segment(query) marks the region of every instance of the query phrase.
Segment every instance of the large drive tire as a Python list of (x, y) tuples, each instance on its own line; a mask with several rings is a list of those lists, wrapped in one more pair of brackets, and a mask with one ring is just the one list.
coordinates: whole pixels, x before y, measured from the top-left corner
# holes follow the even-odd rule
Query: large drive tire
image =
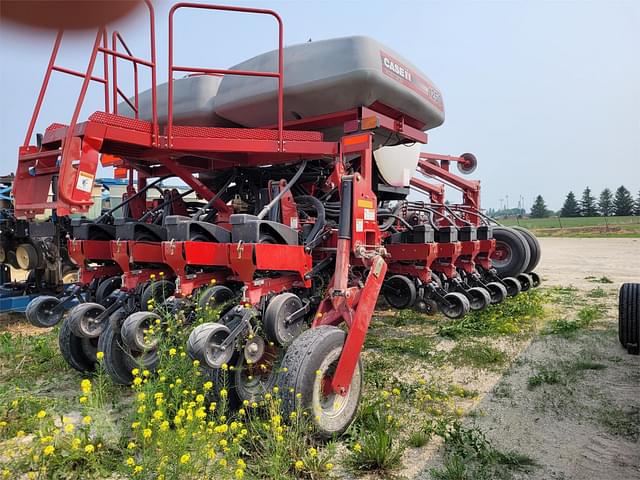
[(59, 323), (63, 316), (65, 310), (60, 310), (55, 312), (52, 310), (62, 302), (58, 298), (51, 296), (40, 296), (33, 299), (28, 305), (25, 312), (25, 315), (28, 321), (33, 325), (40, 328), (47, 328), (52, 327)]
[(90, 372), (95, 369), (97, 346), (98, 340), (82, 338), (75, 335), (72, 331), (70, 324), (69, 318), (65, 318), (61, 325), (58, 338), (60, 351), (66, 362), (73, 368), (81, 372)]
[(541, 256), (541, 248), (539, 242), (535, 236), (532, 232), (522, 227), (518, 226), (515, 226), (512, 228), (522, 234), (529, 246), (531, 254), (529, 262), (523, 273), (529, 273), (533, 271), (539, 263)]
[(619, 339), (623, 347), (626, 348), (629, 354), (638, 355), (640, 352), (640, 283), (626, 283), (621, 286), (619, 294)]
[(286, 352), (282, 364), (283, 375), (280, 383), (283, 393), (283, 406), (285, 413), (295, 412), (298, 406), (305, 411), (309, 411), (311, 420), (315, 428), (316, 436), (321, 439), (327, 439), (343, 433), (351, 424), (355, 417), (362, 392), (363, 380), (362, 362), (358, 360), (349, 389), (344, 397), (331, 392), (327, 394), (323, 391), (323, 387), (334, 372), (344, 346), (346, 334), (343, 330), (333, 326), (321, 326), (306, 331), (296, 338)]
[(531, 252), (528, 243), (523, 234), (513, 229), (505, 227), (496, 227), (494, 230), (494, 238), (496, 241), (496, 248), (491, 257), (492, 264), (500, 277), (507, 277), (516, 276), (524, 272), (529, 264), (531, 257)]

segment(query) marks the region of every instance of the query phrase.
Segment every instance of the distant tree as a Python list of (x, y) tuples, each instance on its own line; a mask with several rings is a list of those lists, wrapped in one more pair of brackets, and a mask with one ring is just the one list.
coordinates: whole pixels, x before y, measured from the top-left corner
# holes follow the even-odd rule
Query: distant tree
[(595, 197), (592, 196), (590, 188), (587, 186), (583, 192), (582, 197), (579, 203), (580, 214), (584, 217), (591, 217), (598, 216), (598, 212), (596, 206)]
[(613, 198), (611, 190), (606, 187), (601, 193), (599, 198), (598, 205), (599, 211), (602, 216), (610, 216), (613, 212)]
[(617, 190), (613, 202), (614, 212), (616, 216), (629, 216), (633, 214), (634, 208), (634, 201), (632, 196), (630, 192), (624, 186), (620, 186)]
[(561, 217), (579, 217), (579, 207), (574, 194), (571, 190), (567, 196), (564, 203), (560, 213)]
[(549, 212), (542, 196), (538, 195), (531, 209), (531, 218), (545, 218), (549, 216)]
[(640, 191), (639, 189), (637, 198), (635, 202), (635, 206), (634, 215), (639, 216), (640, 216)]

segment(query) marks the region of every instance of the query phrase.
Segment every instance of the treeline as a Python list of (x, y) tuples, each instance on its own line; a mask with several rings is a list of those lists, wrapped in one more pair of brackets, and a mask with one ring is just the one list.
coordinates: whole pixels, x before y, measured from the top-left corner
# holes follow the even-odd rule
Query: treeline
[[(623, 186), (619, 186), (614, 195), (608, 187), (602, 191), (597, 199), (593, 196), (590, 188), (586, 187), (582, 193), (581, 199), (577, 200), (575, 195), (571, 190), (567, 195), (562, 208), (557, 214), (562, 217), (577, 217), (614, 216), (625, 216), (640, 215), (640, 190), (635, 200), (628, 189)], [(531, 218), (544, 218), (550, 216), (553, 212), (549, 211), (542, 196), (538, 195), (531, 209)]]

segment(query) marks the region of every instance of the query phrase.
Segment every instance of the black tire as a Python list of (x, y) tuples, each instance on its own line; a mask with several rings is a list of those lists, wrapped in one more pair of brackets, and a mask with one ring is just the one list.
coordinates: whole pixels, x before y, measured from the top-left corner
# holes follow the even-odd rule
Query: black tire
[(539, 263), (541, 256), (541, 248), (539, 242), (534, 234), (529, 230), (519, 226), (511, 227), (523, 235), (529, 246), (531, 254), (529, 262), (527, 266), (524, 271), (524, 273), (529, 273), (533, 271)]
[(142, 310), (148, 310), (149, 301), (153, 300), (154, 305), (161, 305), (170, 297), (174, 295), (176, 288), (175, 283), (168, 280), (161, 280), (152, 282), (147, 286), (144, 289), (141, 295), (140, 301)]
[(322, 385), (332, 373), (342, 352), (346, 337), (346, 332), (334, 326), (321, 326), (306, 331), (296, 338), (286, 352), (282, 364), (282, 377), (279, 382), (283, 392), (283, 410), (287, 416), (299, 407), (304, 411), (309, 411), (311, 420), (315, 428), (315, 435), (320, 439), (327, 439), (342, 434), (351, 424), (355, 417), (362, 392), (363, 380), (363, 371), (361, 361), (357, 363), (349, 390), (345, 396), (331, 394), (325, 396), (322, 392)]
[(526, 274), (527, 273), (522, 273), (517, 276), (517, 278), (521, 285), (521, 292), (525, 292), (531, 289), (533, 285), (533, 281), (530, 275)]
[(444, 299), (447, 301), (440, 304), (440, 311), (447, 317), (451, 319), (456, 319), (460, 318), (469, 312), (470, 308), (470, 303), (466, 296), (458, 292), (453, 292), (445, 294)]
[(235, 295), (231, 289), (223, 285), (217, 285), (208, 287), (203, 291), (198, 300), (198, 305), (201, 309), (212, 308), (212, 309), (231, 301)]
[(301, 334), (305, 327), (304, 316), (300, 317), (294, 322), (290, 324), (286, 324), (286, 317), (303, 308), (303, 302), (298, 296), (290, 292), (284, 292), (273, 297), (268, 304), (264, 314), (263, 323), (268, 339), (282, 346), (289, 345), (297, 336)]
[(520, 282), (517, 278), (511, 277), (507, 277), (502, 279), (503, 284), (506, 288), (508, 296), (514, 297), (520, 293), (522, 289)]
[(620, 343), (626, 348), (629, 354), (638, 355), (640, 352), (640, 283), (626, 283), (621, 286), (619, 293), (619, 321), (618, 330)]
[(532, 280), (532, 285), (535, 289), (536, 288), (541, 284), (541, 277), (535, 272), (530, 272), (528, 273)]
[(491, 296), (488, 290), (484, 288), (478, 287), (473, 287), (468, 290), (469, 299), (470, 309), (473, 310), (481, 310), (487, 307), (491, 302)]
[(26, 243), (18, 245), (16, 249), (16, 260), (19, 267), (24, 270), (32, 270), (38, 267), (41, 262), (41, 258), (36, 249), (33, 245)]
[(508, 295), (506, 287), (500, 283), (496, 282), (489, 282), (486, 286), (491, 296), (491, 303), (496, 304), (501, 303)]
[(130, 385), (133, 380), (133, 376), (131, 372), (134, 368), (139, 368), (154, 371), (157, 366), (159, 361), (159, 357), (156, 350), (144, 353), (136, 352), (131, 352), (124, 343), (119, 332), (115, 332), (110, 321), (108, 326), (100, 336), (98, 343), (98, 350), (104, 353), (103, 363), (105, 370), (115, 383), (123, 385)]
[(221, 344), (230, 336), (230, 330), (227, 326), (217, 322), (207, 322), (195, 327), (190, 334), (187, 343), (187, 352), (193, 360), (198, 360), (202, 365), (212, 369), (221, 368), (225, 363), (229, 364), (235, 352), (233, 344), (229, 345), (226, 351), (221, 350), (214, 347)]
[(94, 320), (105, 311), (105, 307), (97, 303), (92, 303), (88, 302), (76, 305), (70, 310), (67, 316), (69, 325), (75, 335), (81, 338), (98, 338), (108, 323), (108, 318), (103, 318), (101, 322), (96, 324)]
[(496, 244), (496, 249), (491, 257), (492, 264), (501, 278), (505, 277), (516, 276), (524, 272), (525, 268), (529, 265), (531, 254), (528, 243), (523, 234), (513, 229), (505, 227), (495, 227), (493, 234)]
[(156, 337), (150, 340), (145, 340), (144, 330), (152, 327), (156, 327), (156, 321), (162, 318), (155, 313), (147, 311), (140, 311), (132, 314), (127, 317), (123, 323), (120, 331), (122, 339), (124, 343), (130, 351), (146, 352), (157, 347), (159, 339)]
[(95, 297), (96, 299), (96, 303), (100, 304), (108, 308), (113, 302), (112, 297), (109, 296), (121, 287), (122, 282), (122, 278), (119, 276), (112, 276), (101, 281), (96, 289)]
[(437, 302), (432, 299), (426, 298), (428, 299), (420, 299), (415, 302), (414, 308), (419, 312), (428, 315), (434, 315), (439, 312), (439, 308)]
[(417, 293), (415, 285), (413, 281), (404, 275), (393, 275), (384, 282), (382, 289), (383, 295), (386, 301), (392, 308), (399, 309), (404, 309), (409, 308), (414, 305), (417, 297)]
[(40, 328), (46, 328), (53, 327), (61, 321), (65, 310), (60, 310), (56, 312), (52, 310), (62, 302), (58, 298), (51, 296), (40, 296), (33, 299), (28, 305), (25, 312), (25, 315), (28, 321), (33, 325)]
[(98, 339), (87, 339), (76, 336), (72, 331), (69, 322), (69, 318), (65, 318), (61, 325), (58, 337), (58, 341), (61, 354), (67, 363), (73, 368), (81, 372), (93, 372), (95, 369), (97, 347)]

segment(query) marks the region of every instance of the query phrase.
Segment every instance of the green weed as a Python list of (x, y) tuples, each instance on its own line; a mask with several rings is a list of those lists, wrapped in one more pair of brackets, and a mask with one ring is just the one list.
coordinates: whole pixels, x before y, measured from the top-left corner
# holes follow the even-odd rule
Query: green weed
[(481, 369), (495, 369), (502, 366), (506, 363), (508, 358), (505, 353), (489, 345), (478, 342), (462, 342), (457, 344), (449, 353), (448, 360), (456, 364), (469, 366)]

